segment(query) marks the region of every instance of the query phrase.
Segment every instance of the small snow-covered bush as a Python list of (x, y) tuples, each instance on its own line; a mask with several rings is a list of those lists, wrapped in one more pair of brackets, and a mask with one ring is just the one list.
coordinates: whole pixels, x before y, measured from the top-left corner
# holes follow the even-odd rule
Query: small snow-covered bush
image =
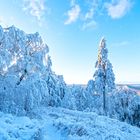
[(89, 111), (91, 112), (92, 111), (100, 114), (101, 112), (101, 106), (102, 104), (101, 95), (95, 93), (94, 86), (94, 82), (93, 80), (89, 80), (88, 84), (86, 85), (71, 85), (67, 87), (67, 90), (65, 95), (62, 101), (62, 107), (63, 107), (74, 110), (84, 111), (88, 112)]
[(70, 86), (67, 86), (66, 91), (66, 92), (62, 101), (62, 107), (67, 108), (72, 110), (76, 110), (76, 99), (74, 95), (72, 94), (71, 90), (72, 90)]
[(74, 110), (81, 110), (82, 112), (85, 102), (85, 98), (83, 94), (83, 88), (79, 85), (69, 85), (68, 87), (67, 85), (67, 90), (65, 91), (67, 91), (62, 101), (62, 107), (63, 107)]

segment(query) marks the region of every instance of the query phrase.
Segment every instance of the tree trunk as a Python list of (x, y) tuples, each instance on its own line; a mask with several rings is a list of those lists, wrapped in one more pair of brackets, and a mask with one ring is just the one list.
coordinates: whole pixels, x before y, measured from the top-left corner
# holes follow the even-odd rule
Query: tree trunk
[(106, 108), (106, 87), (105, 89), (106, 85), (106, 78), (105, 67), (105, 63), (103, 66), (104, 71), (104, 75), (103, 78), (104, 76), (103, 80), (104, 78), (103, 89), (103, 107), (104, 115), (107, 115)]
[(106, 95), (105, 91), (105, 87), (104, 85), (103, 92), (103, 107), (104, 115), (108, 114), (106, 112)]

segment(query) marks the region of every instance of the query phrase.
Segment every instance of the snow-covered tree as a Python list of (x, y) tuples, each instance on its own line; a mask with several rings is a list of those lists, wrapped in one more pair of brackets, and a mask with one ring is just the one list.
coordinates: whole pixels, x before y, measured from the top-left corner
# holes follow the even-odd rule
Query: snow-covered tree
[(31, 34), (27, 34), (23, 31), (13, 26), (6, 28), (2, 28), (0, 25), (0, 86), (0, 110), (16, 114), (24, 114), (27, 112), (31, 111), (34, 107), (38, 107), (40, 104), (57, 106), (61, 105), (61, 101), (64, 96), (65, 92), (66, 85), (64, 81), (62, 76), (59, 76), (54, 73), (51, 68), (52, 63), (50, 57), (48, 53), (49, 51), (48, 46), (44, 43), (42, 39), (38, 33)]
[(116, 91), (109, 95), (108, 96), (108, 113), (109, 117), (115, 118), (120, 120), (123, 121), (127, 122), (133, 125), (135, 125), (139, 127), (140, 127), (140, 96), (134, 91), (130, 89), (126, 86), (124, 87), (118, 87), (118, 89), (114, 90)]
[(86, 91), (92, 95), (93, 95), (95, 91), (94, 82), (93, 80), (89, 80), (86, 87)]
[(44, 79), (46, 82), (48, 89), (49, 98), (48, 105), (53, 106), (60, 106), (61, 104), (61, 100), (63, 99), (65, 92), (66, 88), (66, 84), (65, 83), (62, 75), (56, 75), (52, 70), (52, 63), (51, 58), (48, 54), (45, 58), (46, 60), (44, 61), (46, 68), (45, 79)]
[(73, 88), (72, 87), (67, 85), (66, 92), (63, 99), (62, 100), (62, 107), (67, 108), (72, 110), (76, 110), (77, 109), (76, 106), (76, 99), (73, 92), (72, 91)]
[(92, 111), (93, 111), (97, 113), (101, 113), (99, 112), (101, 109), (100, 110), (101, 106), (101, 100), (100, 102), (101, 98), (100, 100), (100, 95), (95, 93), (95, 85), (93, 80), (89, 80), (87, 85), (84, 91), (85, 92), (86, 102), (86, 107), (87, 109), (85, 110)]
[(114, 84), (115, 79), (114, 74), (112, 68), (112, 66), (109, 60), (108, 59), (108, 51), (106, 47), (106, 40), (103, 38), (102, 38), (99, 45), (98, 55), (98, 59), (95, 66), (96, 68), (96, 70), (93, 77), (95, 78), (95, 91), (96, 93), (101, 95), (103, 98), (103, 108), (105, 115), (106, 113), (106, 95), (107, 93), (113, 91), (111, 90), (115, 89), (115, 82)]

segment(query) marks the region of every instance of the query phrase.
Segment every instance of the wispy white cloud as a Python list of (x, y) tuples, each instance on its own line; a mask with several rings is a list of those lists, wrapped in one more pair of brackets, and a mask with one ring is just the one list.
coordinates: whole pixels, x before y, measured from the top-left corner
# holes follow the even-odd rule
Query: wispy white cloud
[[(70, 4), (71, 8), (67, 13), (68, 19), (63, 23), (67, 25), (68, 24), (70, 24), (77, 21), (78, 20), (80, 20), (81, 21), (83, 25), (82, 26), (82, 30), (89, 29), (95, 29), (97, 24), (93, 19), (94, 13), (98, 5), (99, 0), (93, 0), (88, 2), (89, 7), (88, 8), (86, 13), (82, 11), (81, 7), (80, 7), (79, 3), (77, 4), (76, 2), (78, 1), (74, 0), (70, 0)], [(84, 1), (82, 2), (86, 2), (88, 1)]]
[(92, 19), (94, 14), (94, 8), (90, 8), (89, 10), (85, 15), (85, 19)]
[(111, 1), (113, 2), (109, 3), (105, 3), (105, 7), (107, 8), (108, 15), (112, 17), (111, 18), (115, 19), (123, 17), (130, 9), (132, 6), (132, 2), (131, 4), (130, 0), (119, 0), (115, 1), (115, 2), (114, 4), (114, 0)]
[(84, 23), (82, 27), (82, 30), (92, 29), (96, 29), (97, 27), (97, 22), (93, 21), (95, 20), (90, 20), (92, 21), (86, 22)]
[(90, 19), (94, 18), (94, 16), (98, 14), (101, 15), (102, 15), (102, 13), (104, 8), (103, 4), (104, 6), (104, 1), (102, 0), (85, 0), (87, 3), (88, 7), (87, 8), (87, 12), (85, 14), (85, 19)]
[(112, 18), (113, 19), (121, 18), (122, 17), (127, 14), (127, 13), (131, 8), (133, 4), (132, 1), (134, 0), (106, 0), (108, 1), (100, 0), (85, 0), (81, 1), (83, 2), (82, 4), (77, 0), (69, 0), (70, 2), (70, 6), (71, 8), (66, 14), (68, 17), (66, 21), (63, 23), (66, 25), (76, 22), (78, 20), (82, 26), (82, 30), (89, 29), (96, 29), (98, 22), (95, 18), (95, 17), (100, 16), (107, 16), (106, 14)]
[(73, 6), (72, 7), (67, 13), (68, 19), (63, 23), (67, 25), (68, 24), (70, 24), (74, 22), (79, 18), (80, 14), (80, 10), (81, 10), (79, 5), (78, 5), (74, 3), (72, 3)]
[(36, 17), (38, 21), (40, 21), (42, 16), (44, 15), (45, 7), (45, 0), (24, 0), (23, 10), (29, 12), (32, 16)]
[(76, 1), (77, 0), (70, 0), (70, 5), (73, 6), (75, 5)]

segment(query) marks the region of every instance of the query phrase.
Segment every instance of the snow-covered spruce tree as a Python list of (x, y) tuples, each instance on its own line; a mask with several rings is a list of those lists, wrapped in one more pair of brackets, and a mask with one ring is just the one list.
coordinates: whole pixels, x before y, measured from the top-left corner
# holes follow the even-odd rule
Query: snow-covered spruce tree
[(102, 38), (99, 45), (98, 55), (98, 59), (95, 66), (96, 68), (96, 70), (93, 76), (95, 79), (95, 83), (94, 81), (95, 87), (95, 91), (96, 93), (101, 95), (103, 98), (103, 109), (105, 115), (106, 113), (106, 95), (107, 93), (113, 91), (111, 90), (115, 89), (115, 85), (114, 80), (115, 82), (115, 78), (112, 68), (112, 66), (109, 60), (108, 59), (108, 51), (106, 47), (106, 40), (103, 38)]

